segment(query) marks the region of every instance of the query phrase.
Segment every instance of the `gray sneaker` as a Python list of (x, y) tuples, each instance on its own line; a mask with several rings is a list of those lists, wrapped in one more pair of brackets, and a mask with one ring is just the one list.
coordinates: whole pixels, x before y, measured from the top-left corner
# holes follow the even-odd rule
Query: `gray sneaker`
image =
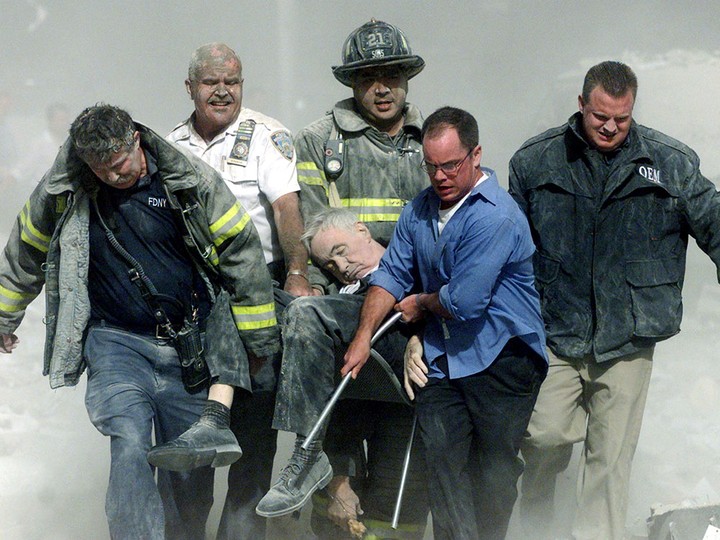
[(332, 468), (325, 453), (321, 450), (313, 459), (308, 456), (307, 451), (301, 450), (295, 450), (288, 463), (282, 471), (279, 479), (259, 502), (256, 508), (256, 514), (268, 518), (278, 517), (289, 514), (301, 508), (309, 499), (316, 490), (324, 488), (330, 481), (333, 475)]
[(186, 431), (177, 438), (161, 445), (157, 445), (150, 450), (147, 455), (148, 462), (153, 466), (163, 469), (182, 472), (209, 465), (213, 467), (222, 467), (232, 464), (242, 456), (242, 451), (233, 432), (227, 427), (222, 428), (202, 419), (196, 422)]

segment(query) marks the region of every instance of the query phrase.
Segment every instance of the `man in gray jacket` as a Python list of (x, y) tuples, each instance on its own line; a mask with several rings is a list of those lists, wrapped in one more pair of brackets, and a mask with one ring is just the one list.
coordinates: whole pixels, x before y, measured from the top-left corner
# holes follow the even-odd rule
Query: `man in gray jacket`
[[(393, 25), (373, 19), (353, 31), (346, 40), (342, 50), (343, 64), (333, 67), (333, 74), (340, 83), (352, 89), (353, 96), (338, 102), (326, 115), (299, 131), (294, 140), (297, 156), (298, 178), (301, 188), (301, 208), (305, 222), (327, 206), (344, 207), (355, 213), (379, 243), (387, 246), (402, 208), (429, 184), (422, 167), (422, 150), (420, 135), (422, 117), (418, 108), (407, 102), (408, 81), (423, 70), (425, 63), (420, 56), (413, 54), (403, 33)], [(313, 286), (322, 289), (325, 282), (314, 280)]]
[[(205, 538), (205, 524), (212, 502), (212, 470), (205, 466), (188, 473), (158, 472), (158, 484), (146, 457), (154, 427), (157, 442), (173, 439), (194, 424), (213, 442), (208, 462), (238, 457), (239, 449), (228, 427), (233, 386), (250, 390), (248, 356), (223, 354), (230, 347), (262, 360), (279, 349), (270, 277), (263, 259), (259, 238), (246, 212), (213, 169), (172, 145), (116, 107), (99, 105), (84, 110), (71, 125), (70, 137), (20, 213), (0, 263), (0, 331), (2, 352), (11, 352), (19, 342), (14, 334), (29, 304), (46, 285), (47, 334), (44, 371), (52, 388), (76, 385), (86, 366), (88, 370), (86, 405), (91, 420), (100, 432), (111, 438), (111, 466), (105, 507), (112, 539)], [(201, 345), (176, 338), (189, 329), (196, 337), (201, 330), (218, 336), (204, 345), (211, 389), (205, 384), (188, 390), (192, 369), (183, 371), (179, 356), (184, 344)], [(218, 335), (215, 320), (227, 320), (230, 331)], [(229, 292), (211, 310), (221, 285)], [(225, 436), (229, 452), (214, 444)]]
[(578, 485), (578, 505), (572, 529), (572, 538), (620, 540), (624, 532), (631, 464), (639, 435), (650, 376), (655, 343), (678, 333), (682, 313), (681, 294), (689, 234), (720, 268), (720, 197), (712, 183), (700, 174), (698, 157), (689, 147), (659, 132), (635, 123), (632, 117), (638, 82), (629, 66), (609, 60), (592, 67), (586, 74), (578, 111), (565, 125), (549, 130), (527, 141), (510, 161), (510, 191), (528, 217), (536, 246), (535, 272), (550, 353), (549, 373), (541, 389), (522, 450), (526, 463), (522, 484), (521, 515), (535, 539), (554, 534), (543, 530), (552, 517), (556, 475), (568, 466), (574, 442), (585, 443)]

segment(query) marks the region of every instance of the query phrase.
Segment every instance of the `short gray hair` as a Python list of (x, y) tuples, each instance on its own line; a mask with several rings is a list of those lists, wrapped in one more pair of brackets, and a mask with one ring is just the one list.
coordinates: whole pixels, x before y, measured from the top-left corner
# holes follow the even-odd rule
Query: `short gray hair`
[(188, 79), (192, 82), (197, 82), (200, 73), (211, 57), (223, 55), (223, 57), (236, 60), (242, 71), (242, 64), (238, 56), (234, 50), (224, 43), (220, 42), (212, 42), (199, 47), (192, 53), (188, 69)]
[(89, 164), (109, 162), (113, 155), (123, 150), (130, 150), (134, 143), (135, 124), (127, 111), (114, 106), (101, 103), (85, 109), (73, 122), (70, 128), (70, 138), (77, 153), (82, 160)]
[(311, 252), (310, 245), (315, 236), (321, 232), (329, 229), (334, 228), (351, 232), (355, 231), (355, 225), (360, 221), (356, 215), (351, 211), (344, 208), (328, 207), (313, 215), (310, 219), (301, 238), (301, 240), (309, 252)]

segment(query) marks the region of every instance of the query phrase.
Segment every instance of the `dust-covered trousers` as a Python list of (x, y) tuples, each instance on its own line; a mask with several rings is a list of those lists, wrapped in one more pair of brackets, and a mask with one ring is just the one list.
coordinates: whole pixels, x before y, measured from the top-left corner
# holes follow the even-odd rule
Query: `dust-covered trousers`
[[(242, 458), (231, 465), (228, 472), (228, 487), (217, 535), (217, 540), (252, 540), (265, 537), (267, 520), (256, 513), (255, 508), (260, 500), (270, 488), (274, 459), (277, 447), (277, 431), (271, 428), (280, 360), (280, 353), (266, 360), (259, 371), (250, 376), (252, 394), (242, 389), (236, 389), (231, 412), (231, 428), (244, 452)], [(295, 298), (279, 288), (280, 281), (285, 274), (284, 265), (272, 263), (267, 266), (278, 287), (273, 290), (277, 317), (280, 321), (285, 306)], [(235, 351), (237, 356), (245, 351)]]
[[(547, 368), (544, 359), (518, 337), (509, 340), (491, 365), (476, 374), (454, 379), (430, 377), (426, 385), (417, 391), (416, 408), (420, 435), (424, 443), (428, 467), (429, 489), (433, 524), (434, 540), (504, 540), (517, 494), (516, 483), (524, 467), (517, 453)], [(442, 366), (444, 362), (441, 357), (437, 363)]]
[[(405, 540), (419, 540), (424, 537), (429, 509), (426, 482), (426, 468), (422, 442), (417, 436), (414, 444), (403, 494), (403, 502), (397, 529), (392, 529), (392, 519), (398, 495), (407, 445), (412, 431), (414, 413), (413, 409), (404, 404), (352, 399), (341, 399), (333, 410), (324, 443), (324, 449), (330, 460), (334, 474), (350, 476), (350, 483), (359, 498), (363, 514), (357, 518), (367, 527), (367, 538), (401, 538)], [(312, 530), (320, 540), (350, 540), (354, 537), (346, 530), (342, 530), (329, 520), (327, 510), (331, 500), (326, 490), (320, 490), (313, 495)]]
[[(317, 421), (324, 407), (340, 380), (339, 371), (345, 352), (355, 333), (364, 296), (343, 294), (298, 298), (287, 307), (283, 316), (283, 354), (273, 427), (306, 436)], [(404, 405), (360, 400), (342, 400), (336, 407), (330, 423), (324, 446), (336, 474), (353, 477), (363, 505), (363, 491), (372, 498), (383, 492), (384, 504), (379, 499), (365, 504), (366, 517), (383, 520), (392, 514), (392, 505), (396, 496), (402, 462), (412, 423), (412, 409)], [(424, 468), (422, 446), (418, 439), (414, 447), (401, 518), (402, 523), (425, 523), (428, 509), (425, 484), (422, 472)], [(383, 356), (398, 377), (402, 380), (403, 353), (407, 342), (408, 327), (397, 323), (372, 347)], [(358, 457), (363, 439), (368, 443), (367, 456)], [(394, 428), (382, 420), (394, 419)]]
[(574, 443), (584, 442), (577, 487), (577, 506), (572, 529), (573, 538), (580, 540), (602, 539), (621, 540), (624, 536), (631, 466), (639, 436), (652, 368), (653, 347), (614, 360), (598, 363), (589, 355), (580, 359), (559, 357), (548, 350), (550, 361), (548, 375), (541, 388), (528, 428), (528, 433), (522, 444), (522, 454), (526, 464), (522, 480), (520, 507), (523, 526), (537, 538), (554, 537), (555, 533), (549, 526), (553, 519), (556, 476), (566, 468), (570, 462)]
[[(330, 396), (340, 380), (339, 369), (343, 364), (343, 357), (355, 333), (364, 295), (338, 294), (314, 297), (299, 297), (285, 309), (282, 326), (283, 354), (273, 424), (274, 428), (306, 436), (312, 430)], [(397, 324), (375, 343), (374, 349), (382, 355), (396, 374), (402, 380), (403, 354), (407, 339), (401, 331), (401, 325)]]
[(199, 468), (187, 473), (180, 473), (158, 470), (157, 486), (153, 469), (147, 462), (147, 453), (152, 445), (151, 435), (154, 427), (156, 443), (160, 444), (174, 439), (187, 430), (200, 415), (207, 400), (207, 390), (193, 395), (186, 392), (182, 383), (180, 362), (176, 350), (167, 340), (131, 333), (121, 329), (98, 325), (90, 327), (84, 346), (84, 355), (88, 368), (88, 379), (85, 402), (90, 419), (99, 431), (110, 438), (111, 464), (105, 507), (111, 536), (114, 540), (143, 538), (148, 540), (179, 539), (204, 539), (206, 520), (213, 502), (213, 473), (210, 467)]

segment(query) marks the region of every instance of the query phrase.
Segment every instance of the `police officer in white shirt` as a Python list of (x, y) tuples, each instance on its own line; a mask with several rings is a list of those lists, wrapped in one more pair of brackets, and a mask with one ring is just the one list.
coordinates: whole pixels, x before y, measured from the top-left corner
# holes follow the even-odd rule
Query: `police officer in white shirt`
[[(273, 279), (288, 293), (294, 296), (312, 295), (312, 290), (307, 278), (308, 254), (300, 238), (303, 232), (303, 223), (299, 209), (295, 151), (290, 132), (278, 121), (242, 106), (242, 64), (236, 53), (224, 43), (210, 43), (200, 47), (192, 54), (185, 86), (196, 108), (191, 116), (168, 135), (168, 139), (186, 148), (220, 172), (227, 184), (249, 214), (261, 238), (265, 259)], [(269, 488), (278, 432), (271, 429), (275, 392), (277, 362), (267, 362), (253, 378), (253, 396), (237, 391), (232, 408), (231, 426), (243, 451), (243, 457), (229, 468), (228, 491), (217, 539), (265, 538), (265, 519), (255, 514), (255, 505)]]
[(290, 132), (280, 123), (267, 116), (242, 106), (242, 65), (234, 51), (223, 43), (212, 43), (200, 47), (192, 54), (185, 86), (196, 107), (194, 113), (170, 133), (168, 139), (186, 148), (220, 172), (230, 188), (250, 215), (262, 241), (265, 258), (273, 277), (286, 291), (295, 296), (310, 295), (312, 291), (306, 278), (308, 254), (299, 239), (303, 229), (298, 200), (299, 185), (297, 181), (295, 153)]

